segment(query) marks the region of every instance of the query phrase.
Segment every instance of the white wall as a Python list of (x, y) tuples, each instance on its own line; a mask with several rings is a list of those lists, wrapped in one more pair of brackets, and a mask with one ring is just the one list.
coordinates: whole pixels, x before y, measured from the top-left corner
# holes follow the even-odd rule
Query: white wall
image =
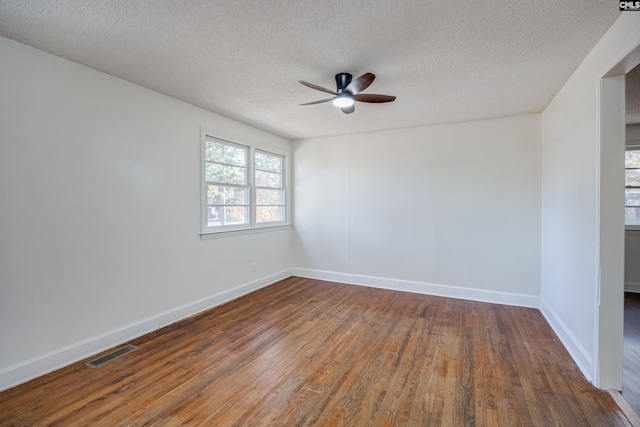
[[(0, 263), (0, 390), (205, 308), (290, 275), (291, 269), (291, 229), (235, 237), (201, 241), (199, 236), (200, 212), (200, 138), (201, 126), (227, 138), (289, 151), (289, 141), (5, 38), (0, 38)], [(257, 263), (257, 273), (251, 273), (251, 263)]]
[(564, 343), (588, 379), (600, 386), (608, 387), (598, 382), (597, 352), (599, 319), (598, 308), (600, 292), (600, 203), (599, 112), (600, 78), (629, 52), (627, 46), (640, 31), (640, 15), (625, 12), (598, 43), (542, 114), (542, 207), (542, 264), (541, 309)]
[(521, 305), (537, 306), (540, 280), (540, 115), (527, 115), (493, 120), (294, 141), (294, 268), (294, 274), (397, 289)]

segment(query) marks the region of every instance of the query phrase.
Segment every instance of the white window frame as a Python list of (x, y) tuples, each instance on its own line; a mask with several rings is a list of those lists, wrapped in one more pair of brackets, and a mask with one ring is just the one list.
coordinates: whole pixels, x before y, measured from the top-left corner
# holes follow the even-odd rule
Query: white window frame
[[(200, 211), (201, 221), (201, 238), (225, 237), (224, 236), (276, 230), (281, 228), (290, 226), (290, 207), (289, 153), (270, 146), (239, 142), (218, 136), (214, 133), (203, 130), (201, 138), (201, 169), (200, 173), (201, 191), (201, 207)], [(247, 180), (249, 192), (249, 219), (247, 224), (209, 227), (207, 216), (208, 203), (207, 196), (207, 182), (205, 178), (206, 160), (205, 151), (207, 138), (213, 139), (232, 146), (246, 147), (248, 151), (247, 158)], [(283, 183), (284, 198), (283, 221), (279, 221), (260, 223), (256, 223), (256, 194), (255, 171), (255, 151), (282, 157), (283, 161), (282, 179)]]

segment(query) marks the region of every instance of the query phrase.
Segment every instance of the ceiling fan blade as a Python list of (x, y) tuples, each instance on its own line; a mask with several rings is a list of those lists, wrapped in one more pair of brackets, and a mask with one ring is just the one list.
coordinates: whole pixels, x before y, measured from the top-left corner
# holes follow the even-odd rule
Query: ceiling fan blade
[(374, 94), (358, 94), (354, 96), (354, 100), (361, 102), (374, 103), (379, 103), (392, 102), (397, 98), (393, 96)]
[(350, 114), (354, 112), (355, 111), (355, 107), (356, 106), (352, 105), (348, 107), (343, 107), (341, 108), (342, 112), (346, 114)]
[(299, 83), (300, 83), (310, 88), (328, 93), (335, 95), (338, 93), (336, 92), (331, 90), (300, 80)]
[(375, 75), (371, 73), (365, 73), (365, 74), (352, 81), (345, 89), (344, 91), (353, 95), (355, 95), (367, 88), (375, 79)]
[(327, 98), (329, 99), (325, 99), (311, 102), (300, 104), (301, 105), (311, 105), (318, 104), (331, 101), (335, 98)]

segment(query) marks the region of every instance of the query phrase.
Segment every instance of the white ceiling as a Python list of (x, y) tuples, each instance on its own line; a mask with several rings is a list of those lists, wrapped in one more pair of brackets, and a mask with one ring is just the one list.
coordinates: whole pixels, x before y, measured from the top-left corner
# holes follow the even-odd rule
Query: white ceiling
[[(609, 0), (539, 0), (533, 1), (491, 0), (463, 2), (414, 0), (397, 1), (381, 0), (183, 0), (1, 0), (0, 5), (0, 34), (190, 103), (292, 139), (464, 121), (542, 111), (596, 43), (619, 16), (618, 4)], [(335, 89), (334, 74), (345, 71), (357, 76), (370, 71), (378, 77), (365, 93), (396, 95), (396, 102), (385, 104), (356, 104), (356, 112), (347, 116), (329, 103), (302, 107), (297, 104), (327, 98), (327, 94), (302, 86), (298, 79)]]

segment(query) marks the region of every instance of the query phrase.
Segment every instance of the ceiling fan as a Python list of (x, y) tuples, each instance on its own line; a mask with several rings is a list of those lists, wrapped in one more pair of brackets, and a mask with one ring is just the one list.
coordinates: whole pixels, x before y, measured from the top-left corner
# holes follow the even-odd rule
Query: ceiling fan
[(394, 101), (396, 97), (392, 96), (375, 94), (361, 94), (360, 92), (369, 87), (375, 78), (375, 74), (367, 73), (352, 81), (352, 75), (348, 73), (338, 73), (335, 77), (337, 88), (336, 92), (301, 80), (300, 83), (310, 88), (335, 95), (334, 97), (312, 102), (301, 104), (299, 105), (312, 105), (332, 101), (334, 105), (340, 108), (345, 114), (349, 114), (355, 111), (354, 101), (373, 103), (382, 103)]

